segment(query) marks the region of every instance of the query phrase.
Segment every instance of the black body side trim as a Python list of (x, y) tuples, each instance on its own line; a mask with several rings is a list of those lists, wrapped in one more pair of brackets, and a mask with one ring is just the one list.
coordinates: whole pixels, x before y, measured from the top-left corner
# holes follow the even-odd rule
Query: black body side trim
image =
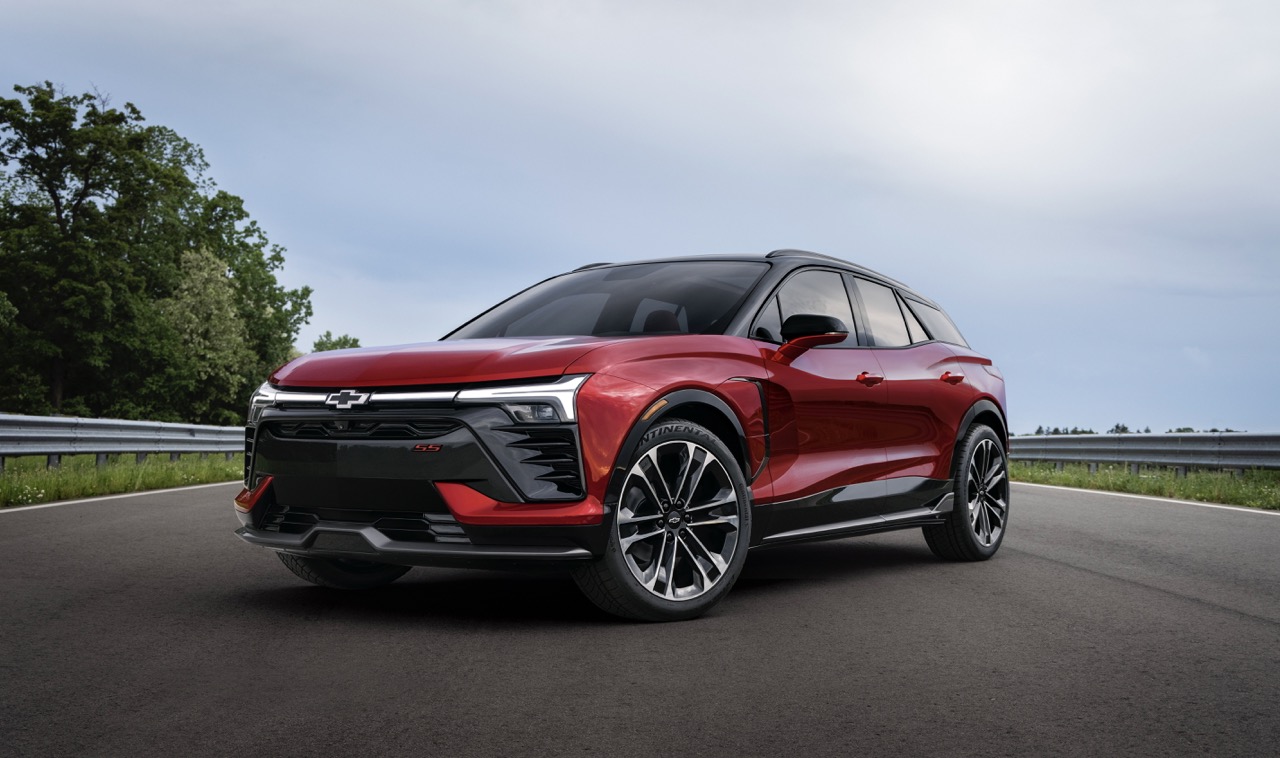
[(759, 513), (756, 523), (767, 525), (751, 538), (753, 545), (837, 537), (855, 534), (939, 523), (952, 508), (951, 481), (916, 477), (903, 477), (848, 485), (798, 499), (757, 506)]

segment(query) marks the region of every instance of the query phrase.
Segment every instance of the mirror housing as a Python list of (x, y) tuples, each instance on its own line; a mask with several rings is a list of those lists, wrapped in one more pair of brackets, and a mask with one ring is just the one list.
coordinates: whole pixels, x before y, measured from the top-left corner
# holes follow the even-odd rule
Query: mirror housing
[(796, 314), (786, 319), (781, 330), (785, 343), (776, 350), (771, 359), (781, 363), (788, 364), (800, 355), (812, 348), (844, 341), (848, 335), (848, 330), (840, 320), (830, 316), (810, 314)]

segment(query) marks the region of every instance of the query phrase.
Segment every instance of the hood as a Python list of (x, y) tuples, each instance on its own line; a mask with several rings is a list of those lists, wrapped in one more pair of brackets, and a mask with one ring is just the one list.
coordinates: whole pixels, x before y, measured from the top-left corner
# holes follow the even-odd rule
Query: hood
[(373, 387), (464, 384), (561, 375), (569, 365), (589, 352), (618, 340), (592, 337), (558, 337), (542, 339), (489, 339), (457, 340), (374, 348), (361, 348), (314, 353), (299, 358), (276, 370), (269, 379), (272, 385), (290, 387), (367, 388)]

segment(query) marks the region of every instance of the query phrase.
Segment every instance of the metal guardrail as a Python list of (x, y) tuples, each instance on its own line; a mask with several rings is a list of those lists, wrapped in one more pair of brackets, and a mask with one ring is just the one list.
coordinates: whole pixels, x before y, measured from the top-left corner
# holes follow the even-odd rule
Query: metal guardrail
[(1185, 434), (1105, 434), (1026, 436), (1013, 437), (1010, 441), (1010, 459), (1017, 461), (1108, 463), (1194, 468), (1225, 469), (1280, 469), (1280, 434), (1232, 433), (1189, 433)]
[(172, 459), (183, 453), (224, 453), (228, 459), (244, 450), (244, 427), (221, 427), (155, 422), (65, 417), (42, 417), (0, 414), (0, 473), (6, 457), (46, 455), (50, 466), (58, 466), (61, 455), (97, 454), (99, 465), (105, 463), (107, 454), (135, 454), (140, 462), (149, 454), (169, 453)]

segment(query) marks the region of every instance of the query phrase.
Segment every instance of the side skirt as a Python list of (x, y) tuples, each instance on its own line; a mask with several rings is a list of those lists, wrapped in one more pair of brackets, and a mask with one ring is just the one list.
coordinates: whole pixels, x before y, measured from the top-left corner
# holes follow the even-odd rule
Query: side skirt
[[(926, 480), (913, 478), (908, 480), (889, 480), (890, 494), (876, 498), (876, 514), (859, 514), (855, 517), (819, 524), (806, 525), (767, 535), (751, 547), (760, 547), (802, 541), (831, 539), (945, 523), (946, 515), (954, 508), (950, 482), (945, 480)], [(853, 488), (842, 488), (798, 501), (776, 504), (784, 508), (803, 507), (804, 501), (829, 502)], [(759, 506), (767, 511), (772, 505)]]

